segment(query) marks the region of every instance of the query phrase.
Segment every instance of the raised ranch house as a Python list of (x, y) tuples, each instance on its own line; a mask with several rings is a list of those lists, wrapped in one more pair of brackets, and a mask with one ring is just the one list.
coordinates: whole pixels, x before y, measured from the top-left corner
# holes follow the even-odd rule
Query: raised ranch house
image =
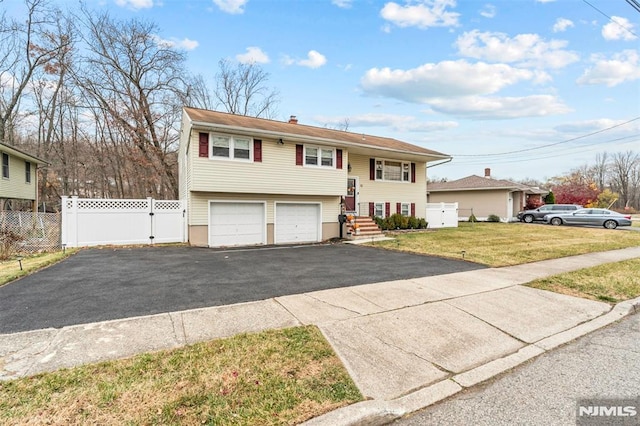
[(32, 155), (26, 153), (18, 149), (0, 142), (0, 152), (2, 163), (2, 176), (0, 180), (0, 205), (3, 210), (6, 200), (27, 200), (32, 201), (32, 210), (35, 211), (37, 207), (38, 199), (37, 167), (46, 163), (46, 162)]
[(548, 191), (509, 181), (491, 178), (491, 169), (486, 168), (484, 177), (473, 175), (449, 182), (433, 182), (428, 185), (428, 203), (450, 203), (457, 202), (459, 219), (465, 221), (473, 214), (479, 220), (485, 220), (491, 215), (497, 215), (503, 222), (517, 221), (517, 213), (522, 210), (527, 203), (541, 203), (541, 196), (546, 195)]
[(356, 215), (385, 217), (394, 213), (424, 217), (426, 206), (426, 166), (428, 162), (450, 159), (447, 155), (393, 139), (299, 124), (294, 116), (287, 122), (270, 120), (184, 107), (181, 129), (179, 155), (180, 198), (187, 201), (188, 240), (193, 245), (209, 247), (314, 242), (341, 236), (340, 213), (351, 213)]

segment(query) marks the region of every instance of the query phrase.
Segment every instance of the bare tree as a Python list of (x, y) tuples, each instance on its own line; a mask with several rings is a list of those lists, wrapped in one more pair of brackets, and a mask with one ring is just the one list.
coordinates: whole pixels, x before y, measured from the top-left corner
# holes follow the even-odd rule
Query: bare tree
[(213, 99), (211, 96), (211, 91), (203, 76), (201, 75), (196, 75), (190, 79), (184, 101), (185, 104), (196, 108), (211, 110), (215, 110), (215, 104)]
[(611, 185), (614, 190), (620, 194), (621, 200), (620, 200), (624, 207), (630, 207), (630, 203), (635, 197), (638, 191), (636, 180), (636, 174), (640, 166), (640, 154), (632, 151), (618, 152), (612, 156), (611, 169)]
[(88, 53), (82, 60), (82, 66), (75, 74), (75, 79), (87, 94), (94, 108), (98, 109), (113, 125), (121, 128), (122, 143), (131, 141), (137, 149), (137, 154), (128, 159), (137, 162), (136, 170), (138, 179), (144, 186), (144, 191), (136, 191), (135, 196), (177, 197), (177, 167), (175, 163), (176, 144), (178, 139), (177, 124), (179, 120), (185, 91), (184, 70), (185, 56), (157, 38), (158, 28), (153, 24), (134, 20), (126, 22), (116, 21), (106, 14), (95, 15), (85, 10), (84, 21), (87, 32), (85, 37)]
[(269, 118), (274, 118), (277, 113), (276, 107), (279, 102), (279, 93), (266, 85), (270, 75), (255, 63), (244, 64), (239, 62), (234, 68), (229, 60), (223, 59), (218, 62), (220, 70), (216, 77), (217, 84), (214, 94), (216, 99), (227, 112), (240, 115)]
[(608, 156), (606, 152), (596, 155), (595, 165), (591, 167), (594, 175), (595, 182), (596, 182), (600, 190), (604, 190), (606, 185), (607, 176), (609, 171)]
[(0, 141), (9, 142), (14, 136), (14, 124), (21, 100), (36, 70), (46, 65), (56, 54), (60, 49), (67, 45), (69, 41), (54, 36), (49, 28), (56, 16), (47, 7), (45, 0), (26, 0), (27, 15), (24, 23), (7, 17), (4, 12), (0, 18)]

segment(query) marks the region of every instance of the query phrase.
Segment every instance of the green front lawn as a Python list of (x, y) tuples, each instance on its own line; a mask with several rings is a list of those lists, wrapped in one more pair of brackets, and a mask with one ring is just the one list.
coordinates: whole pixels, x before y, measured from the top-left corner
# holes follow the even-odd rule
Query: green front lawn
[(457, 259), (462, 259), (495, 267), (514, 265), (593, 252), (612, 250), (640, 245), (640, 232), (601, 229), (597, 228), (554, 226), (538, 224), (508, 223), (468, 223), (462, 222), (458, 228), (445, 228), (421, 232), (390, 234), (396, 240), (376, 242), (375, 246), (390, 249)]

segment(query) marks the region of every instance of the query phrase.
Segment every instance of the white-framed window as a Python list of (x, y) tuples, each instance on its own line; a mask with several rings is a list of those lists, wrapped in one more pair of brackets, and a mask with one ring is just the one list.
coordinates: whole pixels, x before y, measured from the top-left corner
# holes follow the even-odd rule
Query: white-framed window
[(6, 153), (2, 153), (2, 177), (6, 179), (9, 179), (9, 155)]
[(406, 216), (407, 217), (411, 215), (411, 203), (401, 203), (401, 208), (400, 212), (402, 216)]
[(253, 156), (252, 143), (252, 139), (247, 137), (238, 136), (216, 135), (210, 135), (210, 157), (214, 158), (251, 161)]
[(403, 182), (410, 182), (411, 176), (411, 164), (407, 162), (392, 160), (375, 159), (375, 176), (376, 180)]
[(382, 218), (386, 217), (385, 216), (385, 203), (374, 203), (374, 216)]
[(331, 168), (335, 168), (335, 164), (336, 150), (332, 148), (319, 147), (315, 146), (308, 146), (304, 145), (304, 166), (320, 167)]
[(27, 161), (25, 163), (25, 182), (27, 183), (31, 183), (31, 163)]

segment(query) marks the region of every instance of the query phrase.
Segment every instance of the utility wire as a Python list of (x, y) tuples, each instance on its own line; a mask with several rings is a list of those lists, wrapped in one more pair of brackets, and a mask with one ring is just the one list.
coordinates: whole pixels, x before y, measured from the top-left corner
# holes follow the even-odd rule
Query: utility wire
[(632, 6), (636, 11), (640, 12), (640, 3), (636, 0), (626, 0), (628, 4)]
[[(614, 23), (625, 30), (626, 31), (637, 37), (638, 37), (638, 35), (630, 29), (622, 25), (611, 17), (590, 3), (586, 0), (581, 0), (585, 3)], [(640, 12), (640, 5), (634, 0), (630, 0), (636, 5), (632, 4), (629, 0), (626, 1), (633, 6), (636, 10)]]
[(506, 155), (527, 152), (567, 143), (571, 142), (588, 137), (605, 132), (630, 123), (635, 121), (640, 120), (640, 116), (639, 116), (625, 122), (617, 124), (604, 129), (599, 130), (591, 133), (579, 136), (573, 138), (536, 147), (529, 148), (505, 152), (500, 153), (486, 154), (452, 154), (453, 156), (462, 157), (484, 157)]

